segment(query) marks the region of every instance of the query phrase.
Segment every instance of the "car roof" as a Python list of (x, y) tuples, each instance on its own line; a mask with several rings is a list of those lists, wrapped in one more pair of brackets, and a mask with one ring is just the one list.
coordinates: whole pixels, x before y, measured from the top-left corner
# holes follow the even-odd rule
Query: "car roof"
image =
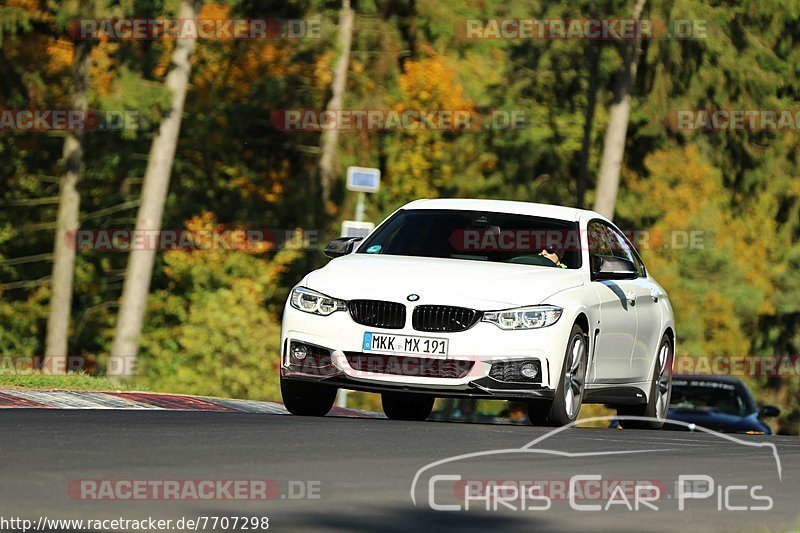
[(576, 221), (582, 218), (593, 218), (608, 219), (593, 211), (557, 205), (505, 200), (440, 198), (438, 199), (424, 199), (416, 200), (404, 205), (402, 209), (436, 209), (484, 211), (534, 216), (572, 221)]

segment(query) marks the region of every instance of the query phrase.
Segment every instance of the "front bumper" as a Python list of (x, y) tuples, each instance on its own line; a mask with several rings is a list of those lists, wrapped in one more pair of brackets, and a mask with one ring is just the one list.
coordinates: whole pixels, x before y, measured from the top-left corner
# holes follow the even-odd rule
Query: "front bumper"
[(501, 382), (488, 377), (469, 382), (465, 389), (457, 389), (446, 387), (439, 388), (423, 387), (400, 383), (374, 382), (352, 379), (344, 375), (315, 379), (305, 376), (290, 373), (283, 376), (286, 379), (304, 381), (314, 381), (335, 387), (349, 390), (378, 393), (387, 392), (403, 392), (432, 395), (443, 398), (464, 398), (506, 400), (515, 400), (552, 399), (554, 395), (554, 390), (537, 385)]
[[(489, 323), (478, 323), (467, 331), (452, 333), (435, 333), (416, 331), (408, 323), (404, 329), (383, 329), (360, 325), (352, 320), (348, 312), (337, 312), (325, 317), (302, 312), (287, 305), (284, 312), (281, 341), (281, 375), (286, 379), (322, 382), (345, 389), (373, 392), (399, 391), (434, 395), (438, 397), (458, 397), (500, 399), (521, 399), (552, 398), (562, 365), (567, 341), (572, 324), (566, 316), (548, 328), (514, 331), (504, 331)], [(347, 356), (374, 356), (373, 352), (362, 353), (364, 332), (448, 338), (449, 352), (444, 361), (457, 365), (467, 361), (469, 369), (461, 375), (445, 377), (432, 377), (415, 371), (407, 374), (374, 372), (353, 368)], [(502, 381), (489, 376), (493, 363), (534, 359), (539, 362), (540, 372), (536, 382), (519, 383)], [(330, 356), (325, 361), (328, 367), (321, 370), (298, 367), (289, 354), (289, 346), (292, 341), (318, 347)], [(420, 355), (410, 357), (426, 362), (442, 362), (442, 358), (430, 358)], [(387, 354), (388, 358), (399, 354)]]

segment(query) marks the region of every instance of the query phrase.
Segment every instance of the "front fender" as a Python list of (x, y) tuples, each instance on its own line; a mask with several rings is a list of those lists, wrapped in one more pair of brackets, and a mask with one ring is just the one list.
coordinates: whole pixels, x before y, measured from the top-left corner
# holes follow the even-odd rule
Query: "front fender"
[[(589, 284), (582, 284), (577, 286), (561, 290), (542, 302), (543, 305), (554, 305), (564, 309), (561, 320), (571, 328), (573, 324), (580, 323), (586, 327), (589, 359), (587, 370), (587, 382), (593, 381), (593, 362), (595, 339), (593, 332), (599, 322), (599, 307), (597, 294)], [(566, 350), (567, 337), (564, 342), (564, 350)]]

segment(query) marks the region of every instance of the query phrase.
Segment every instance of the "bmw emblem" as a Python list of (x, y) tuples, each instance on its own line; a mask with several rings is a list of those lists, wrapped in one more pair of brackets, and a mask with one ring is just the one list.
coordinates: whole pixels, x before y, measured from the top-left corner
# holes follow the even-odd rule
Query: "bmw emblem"
[(411, 302), (414, 302), (420, 299), (419, 295), (415, 294), (411, 294), (407, 296), (407, 300)]

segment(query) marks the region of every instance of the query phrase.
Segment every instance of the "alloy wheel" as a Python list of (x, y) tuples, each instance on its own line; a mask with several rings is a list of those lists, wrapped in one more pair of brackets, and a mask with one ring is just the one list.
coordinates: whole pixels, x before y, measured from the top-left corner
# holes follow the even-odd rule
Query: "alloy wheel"
[(656, 417), (659, 419), (665, 419), (670, 401), (672, 373), (671, 375), (672, 360), (670, 342), (663, 342), (658, 355), (658, 372), (656, 386), (654, 392), (656, 395), (655, 401)]
[(565, 411), (570, 419), (575, 419), (580, 409), (584, 392), (586, 369), (586, 360), (587, 346), (583, 334), (576, 334), (572, 338), (568, 364), (566, 366), (564, 380), (564, 393)]

